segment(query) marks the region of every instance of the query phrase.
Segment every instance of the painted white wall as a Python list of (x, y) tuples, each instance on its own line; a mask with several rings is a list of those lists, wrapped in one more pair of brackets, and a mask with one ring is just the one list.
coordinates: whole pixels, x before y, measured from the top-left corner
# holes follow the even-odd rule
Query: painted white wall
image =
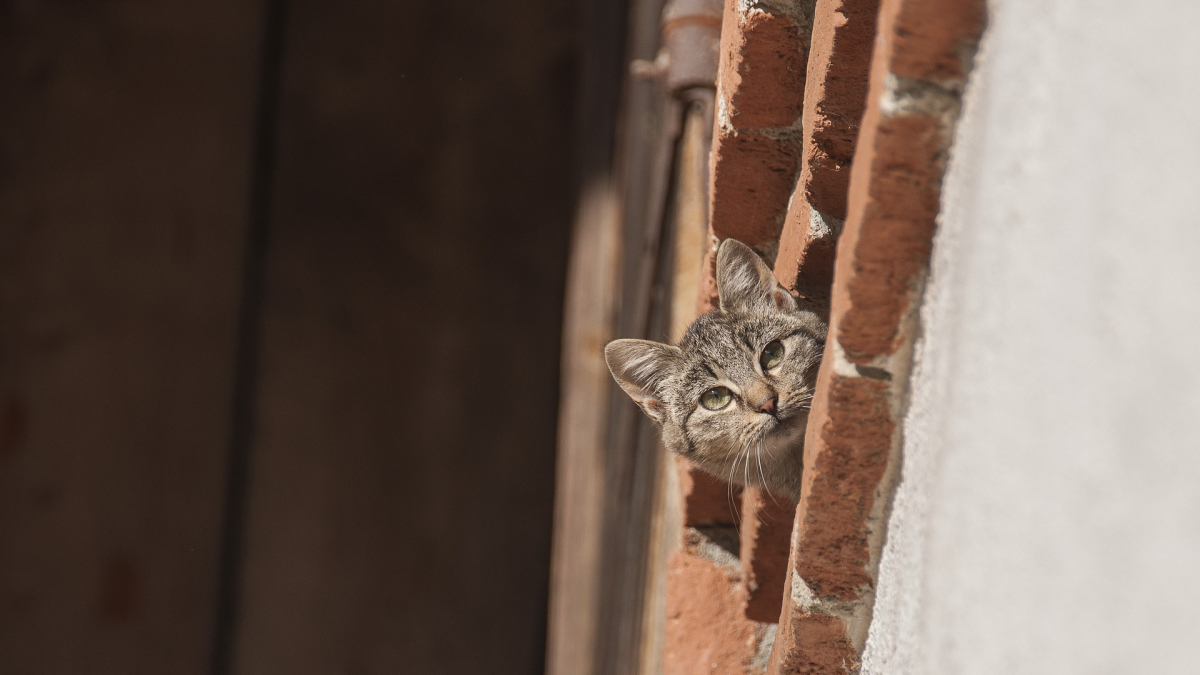
[(903, 469), (882, 562), (877, 602), (864, 659), (864, 674), (1200, 674), (1200, 359), (1200, 4), (1186, 0), (996, 0), (953, 153), (913, 382)]

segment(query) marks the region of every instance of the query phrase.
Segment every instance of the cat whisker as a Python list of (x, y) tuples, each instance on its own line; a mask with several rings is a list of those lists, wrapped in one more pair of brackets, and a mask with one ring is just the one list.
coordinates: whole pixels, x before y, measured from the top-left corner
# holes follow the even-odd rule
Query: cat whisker
[(741, 537), (740, 528), (741, 511), (740, 506), (736, 504), (733, 496), (734, 480), (734, 474), (738, 463), (745, 454), (747, 465), (749, 461), (748, 448), (743, 447), (743, 450), (738, 452), (730, 468), (729, 480), (727, 482), (727, 498), (732, 514), (736, 532), (740, 541)]
[[(758, 453), (760, 477), (762, 478), (763, 484), (763, 489), (770, 497), (775, 505), (779, 505), (778, 501), (768, 488), (768, 484), (763, 471), (761, 460), (761, 456), (764, 451), (764, 442), (765, 434), (761, 435), (758, 441)], [(769, 445), (766, 450), (769, 454)]]
[(760, 477), (764, 490), (767, 483), (762, 465), (762, 460), (763, 442), (761, 434), (757, 442), (755, 455), (757, 460), (758, 469), (760, 474)]
[[(731, 467), (728, 484), (730, 505), (734, 515), (734, 522), (739, 541), (741, 541), (740, 522), (741, 508), (741, 504), (734, 504), (733, 496), (734, 476), (738, 462), (744, 457), (748, 468), (749, 460), (749, 448), (744, 444), (737, 454)], [(745, 484), (743, 484), (743, 489), (745, 488)]]
[(743, 487), (744, 490), (749, 487), (749, 482), (750, 448), (748, 445), (746, 448), (746, 461), (744, 466), (744, 470)]
[(757, 453), (760, 476), (762, 483), (762, 491), (768, 495), (777, 506), (778, 503), (774, 496), (769, 490), (768, 485), (762, 465), (763, 441), (761, 437), (758, 442)]
[(727, 480), (727, 502), (736, 527), (736, 514), (733, 502), (733, 472), (737, 462), (737, 455), (735, 455), (735, 460), (730, 464), (729, 476)]

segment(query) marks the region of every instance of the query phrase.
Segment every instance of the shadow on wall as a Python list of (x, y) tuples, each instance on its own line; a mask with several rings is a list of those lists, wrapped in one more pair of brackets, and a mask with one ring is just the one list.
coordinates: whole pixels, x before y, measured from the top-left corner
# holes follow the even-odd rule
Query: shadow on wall
[(118, 0), (97, 6), (5, 5), (0, 32), (0, 547), (0, 673), (537, 673), (543, 668), (562, 292), (574, 199), (573, 108), (577, 55), (575, 6), (539, 0), (469, 4), (356, 0), (275, 6), (172, 0), (154, 6)]

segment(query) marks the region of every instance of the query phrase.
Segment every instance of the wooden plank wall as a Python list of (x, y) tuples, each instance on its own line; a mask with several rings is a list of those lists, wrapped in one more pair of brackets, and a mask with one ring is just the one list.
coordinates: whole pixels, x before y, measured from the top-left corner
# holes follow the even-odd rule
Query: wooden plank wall
[(259, 55), (259, 6), (229, 0), (142, 2), (115, 0), (103, 3), (5, 3), (0, 14), (0, 673), (189, 674), (207, 672), (212, 638), (237, 309)]
[(572, 193), (569, 103), (574, 12), (568, 4), (537, 0), (498, 4), (351, 0), (293, 5), (290, 14), (281, 100), (279, 169), (267, 267), (257, 441), (253, 447), (242, 621), (237, 642), (236, 673), (532, 673), (541, 670), (551, 527), (558, 348)]
[[(0, 6), (0, 672), (5, 674), (538, 673), (543, 667), (563, 283), (575, 190), (573, 108), (578, 39), (574, 4), (539, 0), (454, 4), (436, 0), (287, 2), (286, 25), (266, 25), (267, 3), (109, 0), (103, 3), (6, 3)], [(263, 280), (258, 338), (239, 352), (239, 308), (246, 302), (243, 251), (251, 226), (261, 133), (272, 134), (270, 221), (262, 267), (249, 270)], [(245, 392), (253, 436), (232, 444), (247, 452), (244, 502), (228, 502), (231, 412)], [(265, 34), (282, 33), (279, 114), (258, 127)], [(238, 385), (238, 353), (249, 354), (253, 383)], [(231, 577), (222, 578), (222, 550), (236, 553)], [(212, 658), (219, 644), (231, 645), (231, 659)], [(229, 522), (240, 536), (223, 550)], [(217, 610), (224, 587), (232, 613)]]

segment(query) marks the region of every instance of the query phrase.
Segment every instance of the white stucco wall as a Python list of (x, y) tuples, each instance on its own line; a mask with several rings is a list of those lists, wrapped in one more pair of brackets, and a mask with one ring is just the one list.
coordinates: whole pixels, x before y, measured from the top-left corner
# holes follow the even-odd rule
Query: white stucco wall
[(970, 87), (949, 174), (914, 374), (903, 469), (882, 562), (875, 614), (864, 658), (863, 673), (896, 675), (1200, 673), (1200, 363), (1200, 4), (1183, 0), (997, 0)]

